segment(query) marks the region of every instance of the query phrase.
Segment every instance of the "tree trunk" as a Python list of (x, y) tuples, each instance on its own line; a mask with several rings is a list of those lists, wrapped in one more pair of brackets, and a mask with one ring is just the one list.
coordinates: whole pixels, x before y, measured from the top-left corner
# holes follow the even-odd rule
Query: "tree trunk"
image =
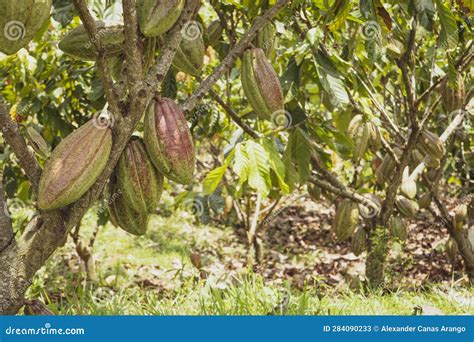
[(384, 272), (385, 262), (386, 256), (388, 252), (388, 238), (387, 229), (382, 226), (376, 226), (371, 232), (369, 250), (366, 263), (366, 276), (370, 283), (371, 287), (379, 287), (383, 286), (384, 282)]

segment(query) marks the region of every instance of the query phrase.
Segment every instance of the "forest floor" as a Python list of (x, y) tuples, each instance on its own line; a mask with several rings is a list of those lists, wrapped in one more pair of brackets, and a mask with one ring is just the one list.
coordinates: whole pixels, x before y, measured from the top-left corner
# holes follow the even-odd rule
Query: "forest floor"
[[(451, 262), (443, 250), (448, 232), (422, 213), (409, 226), (409, 240), (405, 244), (392, 243), (387, 270), (389, 288), (376, 292), (364, 290), (363, 281), (365, 253), (358, 257), (350, 252), (350, 244), (335, 241), (330, 228), (333, 209), (323, 203), (316, 203), (302, 197), (282, 209), (260, 233), (264, 248), (262, 261), (252, 268), (247, 263), (246, 232), (241, 228), (208, 224), (197, 224), (193, 216), (186, 212), (178, 212), (169, 217), (153, 216), (146, 236), (135, 237), (108, 224), (100, 229), (93, 247), (94, 269), (87, 280), (84, 264), (78, 255), (72, 239), (52, 258), (36, 278), (28, 294), (28, 298), (38, 298), (57, 314), (103, 315), (122, 314), (185, 315), (189, 314), (248, 315), (293, 314), (305, 315), (388, 314), (410, 315), (414, 312), (428, 314), (474, 314), (474, 288), (467, 287), (460, 258)], [(81, 241), (86, 244), (95, 227), (96, 216), (90, 213), (82, 222)]]

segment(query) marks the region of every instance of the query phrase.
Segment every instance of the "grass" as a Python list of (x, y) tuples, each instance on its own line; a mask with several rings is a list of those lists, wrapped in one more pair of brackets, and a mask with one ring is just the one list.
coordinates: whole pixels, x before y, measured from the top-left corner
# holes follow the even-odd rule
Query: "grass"
[[(288, 282), (281, 284), (266, 281), (259, 275), (245, 268), (238, 271), (231, 271), (219, 263), (221, 256), (246, 252), (236, 250), (232, 228), (206, 226), (192, 224), (192, 218), (180, 212), (169, 218), (154, 217), (147, 235), (143, 237), (134, 237), (110, 225), (101, 228), (93, 250), (96, 267), (95, 281), (86, 281), (83, 267), (74, 251), (73, 242), (68, 242), (48, 263), (41, 271), (29, 291), (29, 297), (42, 299), (54, 313), (68, 315), (266, 315), (273, 314), (306, 315), (410, 315), (416, 306), (432, 306), (448, 314), (474, 314), (473, 291), (468, 288), (439, 286), (434, 285), (427, 289), (401, 290), (389, 293), (352, 291), (343, 286), (337, 289), (313, 285), (320, 283), (316, 278), (314, 283), (296, 288)], [(202, 258), (207, 276), (203, 278), (201, 271), (192, 266), (189, 255), (194, 250), (204, 251)], [(95, 216), (91, 213), (83, 220), (82, 238), (90, 236), (95, 220)]]

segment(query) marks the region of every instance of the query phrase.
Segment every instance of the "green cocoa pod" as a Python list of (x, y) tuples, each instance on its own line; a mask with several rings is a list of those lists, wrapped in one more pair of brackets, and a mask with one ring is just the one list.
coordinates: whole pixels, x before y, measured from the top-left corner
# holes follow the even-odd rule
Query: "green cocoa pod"
[(354, 139), (357, 135), (357, 134), (363, 126), (364, 125), (363, 116), (360, 114), (354, 116), (348, 126), (347, 131), (348, 134), (350, 138)]
[(441, 97), (443, 108), (448, 113), (454, 112), (453, 111), (462, 109), (465, 99), (465, 84), (462, 75), (458, 72), (455, 82), (449, 82), (448, 77), (444, 80), (441, 86)]
[(147, 151), (155, 167), (165, 176), (171, 180), (183, 184), (190, 184), (194, 178), (195, 158), (195, 154), (192, 136), (183, 112), (175, 103), (172, 99), (161, 98), (152, 101), (146, 111), (144, 127), (144, 138)]
[(276, 30), (272, 22), (267, 23), (259, 32), (255, 40), (254, 44), (257, 48), (261, 48), (264, 52), (267, 58), (272, 59), (273, 57), (277, 37), (276, 34)]
[(0, 6), (1, 10), (0, 15), (0, 51), (8, 55), (14, 54), (27, 45), (36, 35), (41, 29), (50, 16), (52, 4), (52, 0), (0, 0)]
[(432, 200), (432, 196), (430, 192), (424, 192), (420, 197), (418, 201), (419, 207), (422, 209), (428, 209), (431, 204)]
[(441, 160), (445, 153), (445, 149), (443, 143), (437, 135), (427, 130), (422, 130), (420, 137), (420, 142), (422, 149), (426, 152), (428, 156), (434, 159)]
[(397, 196), (395, 203), (397, 208), (400, 213), (406, 217), (410, 218), (415, 216), (419, 209), (419, 208), (418, 204), (414, 201), (407, 198), (403, 196)]
[(112, 145), (112, 135), (110, 127), (99, 127), (94, 118), (76, 130), (64, 139), (53, 151), (50, 158), (46, 162), (43, 172), (40, 179), (38, 194), (38, 205), (40, 209), (49, 210), (60, 208), (70, 204), (76, 201), (83, 196), (96, 181), (99, 176), (104, 170), (110, 154)]
[(361, 227), (359, 227), (354, 233), (352, 237), (351, 244), (351, 251), (357, 256), (358, 256), (364, 252), (367, 248), (367, 239), (365, 230)]
[[(73, 57), (84, 60), (96, 60), (97, 56), (93, 41), (89, 37), (83, 25), (80, 25), (75, 28), (66, 34), (63, 39), (59, 42), (58, 47), (65, 53)], [(105, 26), (105, 23), (101, 21), (96, 21), (97, 35), (94, 39), (99, 39), (105, 52), (105, 57), (110, 57), (120, 55), (123, 51), (124, 35), (123, 30), (123, 26)]]
[(33, 149), (40, 157), (45, 159), (49, 158), (50, 154), (50, 151), (48, 146), (46, 142), (40, 133), (30, 126), (25, 130), (27, 140), (29, 144)]
[(149, 215), (146, 213), (135, 211), (131, 206), (127, 204), (122, 193), (115, 184), (110, 186), (109, 201), (109, 206), (108, 208), (110, 220), (114, 226), (121, 228), (127, 232), (134, 235), (140, 236), (145, 234), (148, 226)]
[(185, 1), (183, 0), (137, 0), (137, 15), (140, 29), (144, 36), (149, 37), (156, 37), (162, 35), (172, 28), (179, 18), (184, 7)]
[(454, 228), (457, 230), (462, 230), (467, 220), (468, 208), (466, 204), (460, 204), (456, 209), (454, 219), (453, 218)]
[(154, 167), (148, 156), (143, 141), (139, 138), (133, 137), (128, 143), (121, 156), (117, 165), (116, 174), (118, 187), (123, 193), (125, 203), (131, 207), (136, 211), (144, 213), (154, 213), (158, 205), (163, 189), (163, 177)]
[(262, 49), (258, 48), (254, 48), (246, 51), (243, 57), (241, 75), (242, 86), (246, 97), (255, 112), (259, 118), (268, 120), (272, 118), (272, 114), (284, 111), (284, 100), (282, 88), (278, 77), (270, 62), (268, 62)]
[[(376, 171), (376, 179), (379, 184), (382, 185), (389, 180), (390, 180), (391, 176), (392, 176), (396, 166), (395, 160), (390, 156), (392, 155), (387, 154), (383, 159)], [(399, 148), (395, 147), (393, 150), (395, 154), (398, 158), (399, 157), (401, 156), (402, 152)]]
[(174, 66), (181, 71), (194, 76), (200, 76), (202, 68), (204, 63), (205, 49), (204, 41), (202, 37), (199, 38), (187, 40), (184, 37), (176, 53), (173, 63)]
[(338, 240), (343, 241), (349, 239), (353, 234), (358, 222), (359, 218), (359, 211), (357, 203), (355, 203), (349, 200), (342, 200), (337, 207), (335, 216), (333, 224), (333, 228)]
[(417, 186), (416, 182), (410, 175), (408, 166), (404, 169), (403, 173), (402, 182), (400, 188), (400, 192), (410, 199), (414, 199), (416, 197), (417, 191)]
[(321, 198), (322, 193), (321, 188), (311, 183), (308, 183), (307, 188), (309, 196), (310, 194), (311, 199), (315, 201), (319, 201)]
[(373, 149), (375, 151), (379, 150), (382, 146), (380, 130), (379, 129), (373, 122), (367, 122), (369, 134), (369, 144)]
[(209, 26), (206, 32), (205, 39), (205, 41), (206, 45), (210, 45), (214, 47), (216, 47), (222, 38), (223, 30), (223, 26), (219, 20), (214, 20)]
[(448, 256), (451, 260), (454, 260), (459, 252), (459, 249), (456, 241), (451, 237), (447, 240), (447, 241), (445, 245), (445, 249)]
[(354, 143), (353, 160), (356, 162), (363, 158), (367, 150), (369, 142), (370, 135), (369, 128), (368, 124), (364, 123), (357, 133), (356, 137), (354, 139)]
[(408, 233), (406, 225), (401, 217), (397, 216), (394, 216), (390, 217), (388, 225), (391, 236), (402, 241), (406, 241), (407, 237), (408, 237)]

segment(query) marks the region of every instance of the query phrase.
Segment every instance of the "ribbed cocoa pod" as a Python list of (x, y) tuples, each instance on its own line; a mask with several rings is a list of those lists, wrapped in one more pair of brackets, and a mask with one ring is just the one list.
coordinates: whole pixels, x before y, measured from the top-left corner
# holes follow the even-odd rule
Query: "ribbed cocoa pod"
[(140, 29), (144, 36), (149, 37), (156, 37), (162, 35), (172, 28), (179, 18), (182, 12), (185, 2), (184, 0), (137, 0), (137, 13)]
[(401, 214), (405, 216), (410, 218), (415, 216), (419, 209), (419, 208), (418, 204), (414, 201), (407, 198), (403, 196), (397, 196), (395, 203), (398, 210)]
[(155, 167), (165, 176), (171, 180), (183, 184), (190, 184), (194, 178), (195, 154), (192, 136), (183, 112), (172, 99), (162, 98), (151, 102), (146, 112), (144, 127), (144, 138), (147, 151)]
[(455, 230), (462, 230), (467, 220), (468, 208), (466, 204), (460, 204), (456, 209), (453, 221), (454, 225)]
[(127, 232), (138, 236), (145, 235), (148, 226), (149, 215), (146, 213), (136, 211), (129, 205), (126, 202), (122, 192), (116, 184), (111, 184), (109, 188), (109, 206), (108, 208), (110, 220), (114, 226), (121, 228)]
[[(391, 177), (392, 176), (396, 166), (395, 160), (392, 158), (390, 154), (387, 154), (383, 159), (380, 165), (377, 169), (376, 172), (376, 176), (377, 182), (381, 185), (388, 181)], [(399, 148), (395, 147), (393, 150), (395, 154), (398, 158), (399, 157), (401, 156), (402, 152)]]
[(118, 187), (122, 191), (125, 203), (131, 207), (136, 211), (144, 213), (154, 213), (158, 205), (163, 189), (163, 176), (156, 170), (148, 156), (143, 141), (137, 137), (133, 137), (128, 143), (121, 156), (117, 165), (116, 174)]
[(112, 136), (111, 129), (107, 127), (99, 127), (94, 119), (88, 122), (76, 130), (64, 139), (53, 151), (50, 158), (46, 162), (39, 184), (38, 205), (40, 209), (47, 210), (61, 208), (74, 202), (84, 195), (95, 182), (104, 169), (108, 160), (111, 151), (112, 143)]
[(264, 52), (267, 58), (272, 59), (273, 57), (275, 47), (277, 38), (276, 34), (276, 30), (273, 23), (269, 22), (260, 30), (256, 38), (254, 43), (257, 48), (261, 48)]
[(449, 82), (448, 77), (444, 80), (441, 86), (441, 94), (442, 104), (445, 111), (449, 113), (453, 112), (453, 111), (462, 109), (465, 99), (465, 84), (462, 76), (459, 72), (457, 75), (455, 85)]
[(173, 63), (174, 66), (181, 71), (194, 76), (200, 76), (202, 68), (204, 63), (205, 49), (204, 41), (202, 37), (199, 38), (188, 40), (184, 38), (183, 39), (176, 53)]
[(422, 130), (420, 137), (420, 146), (423, 151), (430, 157), (434, 159), (438, 159), (438, 160), (442, 159), (445, 153), (445, 149), (443, 143), (437, 135), (427, 130)]
[(356, 162), (363, 158), (367, 150), (370, 136), (369, 127), (367, 123), (364, 123), (361, 127), (356, 134), (354, 138), (354, 143), (353, 160)]
[(49, 158), (50, 154), (50, 151), (48, 146), (46, 142), (40, 133), (30, 126), (25, 130), (27, 140), (29, 144), (37, 154), (41, 157), (45, 159)]
[(406, 225), (402, 218), (398, 216), (393, 216), (391, 217), (390, 217), (388, 225), (391, 236), (400, 240), (401, 241), (406, 241), (407, 237), (408, 237), (408, 233)]
[(410, 199), (414, 199), (416, 197), (417, 191), (417, 186), (416, 182), (410, 175), (408, 165), (404, 170), (403, 172), (403, 176), (402, 181), (400, 188), (400, 192)]
[(364, 252), (367, 248), (367, 239), (365, 230), (361, 227), (359, 227), (354, 233), (352, 237), (351, 244), (351, 251), (357, 256), (358, 256)]
[(0, 6), (1, 10), (0, 15), (0, 51), (8, 55), (12, 55), (28, 44), (33, 39), (43, 26), (48, 19), (50, 15), (52, 4), (52, 0), (0, 0)]
[(258, 117), (262, 119), (271, 119), (272, 114), (280, 112), (284, 110), (284, 102), (283, 91), (278, 76), (269, 61), (267, 60), (263, 50), (259, 48), (255, 48), (246, 51), (243, 57), (241, 75), (242, 86), (246, 97)]
[(355, 203), (349, 200), (342, 200), (337, 207), (335, 216), (333, 224), (333, 228), (338, 240), (343, 241), (349, 239), (353, 234), (358, 222), (359, 218), (359, 212), (357, 203)]
[[(90, 39), (83, 25), (80, 25), (67, 33), (59, 43), (58, 46), (61, 50), (70, 56), (84, 60), (94, 60), (98, 57), (93, 43)], [(97, 32), (97, 36), (93, 38), (100, 40), (105, 52), (105, 57), (110, 57), (120, 55), (123, 51), (124, 35), (123, 30), (123, 26), (105, 26), (105, 23), (101, 21), (96, 21)]]
[(447, 240), (447, 241), (445, 245), (445, 249), (448, 256), (451, 260), (454, 260), (459, 252), (459, 249), (456, 241), (451, 237)]
[(219, 20), (215, 20), (208, 26), (205, 37), (205, 41), (206, 45), (210, 45), (214, 47), (216, 47), (220, 41), (222, 37), (223, 31), (223, 26)]
[(420, 197), (418, 201), (419, 207), (422, 209), (428, 209), (431, 204), (432, 200), (432, 196), (430, 192), (424, 192)]
[(310, 196), (312, 200), (317, 201), (321, 200), (322, 193), (321, 188), (320, 188), (315, 185), (311, 183), (308, 183), (307, 187), (308, 193)]

